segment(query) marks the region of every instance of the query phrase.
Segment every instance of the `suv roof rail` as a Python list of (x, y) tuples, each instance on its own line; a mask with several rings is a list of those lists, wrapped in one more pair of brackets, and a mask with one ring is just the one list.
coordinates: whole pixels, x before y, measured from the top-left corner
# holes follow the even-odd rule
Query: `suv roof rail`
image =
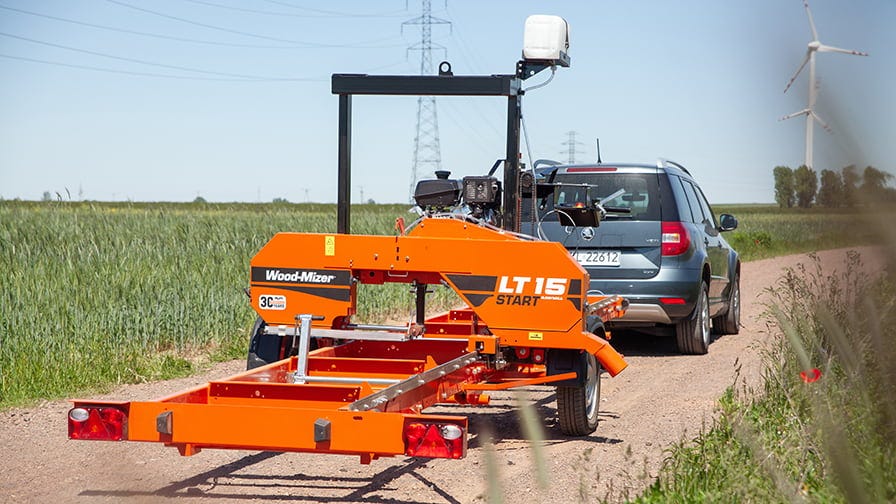
[(657, 167), (662, 168), (670, 165), (678, 168), (687, 174), (687, 175), (692, 176), (690, 172), (682, 165), (676, 162), (662, 158), (657, 158)]
[(563, 164), (557, 161), (549, 159), (538, 159), (534, 161), (533, 165), (533, 169), (537, 169), (539, 165), (540, 165), (556, 166), (558, 165)]

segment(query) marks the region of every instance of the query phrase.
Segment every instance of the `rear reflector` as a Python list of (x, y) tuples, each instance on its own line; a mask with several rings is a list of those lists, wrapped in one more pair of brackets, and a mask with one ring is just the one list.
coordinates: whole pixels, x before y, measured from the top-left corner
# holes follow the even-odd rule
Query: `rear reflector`
[(406, 443), (406, 455), (419, 457), (459, 459), (465, 457), (466, 441), (464, 429), (459, 425), (447, 423), (428, 423), (414, 422), (406, 425), (404, 434)]
[(575, 173), (598, 172), (613, 172), (617, 171), (617, 167), (572, 167), (566, 169), (566, 173)]
[(105, 440), (118, 441), (124, 439), (127, 425), (127, 416), (123, 411), (112, 407), (75, 407), (69, 411), (68, 425), (69, 439), (92, 440)]
[(681, 298), (660, 298), (660, 302), (664, 304), (668, 304), (681, 305), (685, 304), (685, 299)]
[(662, 222), (661, 228), (662, 238), (662, 256), (673, 256), (682, 254), (686, 252), (690, 245), (690, 238), (687, 229), (682, 222)]

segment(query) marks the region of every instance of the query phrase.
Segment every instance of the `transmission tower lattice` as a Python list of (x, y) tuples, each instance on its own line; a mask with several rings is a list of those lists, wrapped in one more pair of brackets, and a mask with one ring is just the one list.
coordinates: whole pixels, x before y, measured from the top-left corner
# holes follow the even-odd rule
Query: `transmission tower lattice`
[[(437, 112), (435, 97), (431, 96), (419, 96), (418, 100), (416, 129), (412, 169), (409, 193), (409, 199), (413, 201), (413, 195), (420, 173), (432, 173), (441, 169), (441, 162)], [(451, 24), (451, 22), (431, 15), (431, 0), (422, 0), (422, 15), (402, 23), (402, 28), (406, 25), (419, 25), (421, 29), (421, 41), (408, 47), (408, 51), (421, 51), (420, 75), (433, 75), (432, 54), (433, 47), (447, 52), (445, 47), (437, 43), (432, 43), (432, 24)]]
[(567, 131), (568, 138), (569, 139), (561, 144), (567, 147), (564, 151), (560, 151), (568, 155), (568, 164), (575, 164), (575, 154), (583, 152), (577, 149), (577, 145), (583, 145), (583, 143), (576, 140), (577, 131)]

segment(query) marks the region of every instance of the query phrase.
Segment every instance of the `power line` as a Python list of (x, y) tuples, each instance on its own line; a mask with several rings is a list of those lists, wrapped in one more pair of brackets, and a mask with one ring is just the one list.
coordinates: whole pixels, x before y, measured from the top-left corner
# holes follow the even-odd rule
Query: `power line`
[(404, 10), (398, 10), (381, 13), (367, 14), (362, 14), (341, 12), (298, 6), (287, 2), (275, 0), (264, 0), (269, 3), (312, 12), (327, 14), (327, 16), (318, 16), (321, 17), (396, 17), (403, 16), (403, 14), (398, 14), (406, 11)]
[[(485, 70), (475, 51), (471, 50), (464, 37), (462, 26), (453, 22), (453, 18), (447, 4), (446, 3), (445, 13), (449, 21), (452, 21), (452, 28), (451, 37), (460, 43), (458, 47), (461, 55), (476, 74), (486, 74), (490, 72)], [(496, 124), (495, 117), (501, 117), (503, 113), (500, 106), (497, 101), (491, 100), (485, 100), (482, 107), (478, 106), (473, 107), (474, 111), (483, 121), (473, 121), (473, 123), (484, 124), (492, 130), (497, 135), (501, 135), (501, 132)], [(491, 108), (492, 113), (487, 115), (484, 111), (485, 108)]]
[(165, 68), (233, 78), (240, 78), (246, 80), (281, 81), (297, 81), (314, 80), (307, 78), (289, 78), (267, 77), (251, 75), (211, 71), (181, 66), (153, 62), (132, 58), (117, 56), (100, 52), (73, 47), (11, 34), (0, 31), (0, 36), (3, 36), (29, 42), (81, 53), (134, 63)]
[[(141, 72), (84, 65), (12, 55), (0, 53), (0, 57), (16, 60), (70, 68), (118, 74), (146, 77), (166, 78), (184, 80), (260, 83), (258, 82), (298, 82), (298, 79), (292, 80), (276, 79), (278, 80), (235, 78), (223, 78), (192, 76), (187, 76), (155, 73), (151, 72)], [(361, 72), (366, 73), (393, 67), (403, 65), (403, 61), (399, 62), (367, 69)], [(322, 76), (315, 78), (307, 78), (301, 79), (301, 82), (328, 82), (331, 76)]]
[(277, 48), (295, 48), (295, 45), (285, 46), (257, 45), (222, 42), (188, 38), (167, 35), (133, 30), (97, 24), (66, 18), (0, 5), (0, 9), (3, 9), (29, 15), (67, 23), (99, 29), (129, 34), (183, 42), (231, 47), (250, 48), (262, 48), (266, 49)]
[(341, 17), (345, 18), (350, 17), (387, 17), (375, 14), (366, 15), (360, 14), (341, 13), (332, 11), (323, 11), (315, 9), (308, 9), (292, 5), (282, 4), (295, 9), (308, 10), (314, 12), (329, 13), (325, 15), (307, 14), (292, 13), (254, 9), (231, 6), (205, 0), (182, 0), (182, 1), (224, 9), (228, 10), (273, 16), (300, 18), (330, 18)]
[[(56, 66), (87, 70), (135, 76), (164, 78), (186, 80), (215, 81), (238, 82), (264, 82), (261, 80), (253, 80), (238, 78), (221, 78), (190, 76), (181, 76), (177, 75), (130, 71), (100, 67), (86, 65), (82, 65), (11, 55), (0, 53), (0, 57), (17, 60)], [(327, 79), (318, 79), (324, 81)]]
[(218, 46), (245, 48), (270, 49), (346, 48), (378, 48), (397, 47), (403, 45), (402, 43), (377, 46), (368, 46), (362, 44), (374, 43), (393, 39), (396, 37), (390, 37), (348, 44), (312, 45), (306, 42), (294, 43), (287, 45), (267, 45), (245, 44), (189, 38), (134, 30), (99, 24), (67, 18), (1, 5), (1, 9), (57, 21), (98, 29), (147, 37), (191, 43)]
[[(307, 42), (264, 35), (204, 23), (148, 9), (117, 0), (106, 0), (107, 2), (149, 14), (180, 22), (214, 30), (260, 39), (286, 43), (312, 48), (350, 48), (356, 46), (345, 44), (324, 44)], [(391, 38), (379, 39), (377, 41), (390, 40)]]

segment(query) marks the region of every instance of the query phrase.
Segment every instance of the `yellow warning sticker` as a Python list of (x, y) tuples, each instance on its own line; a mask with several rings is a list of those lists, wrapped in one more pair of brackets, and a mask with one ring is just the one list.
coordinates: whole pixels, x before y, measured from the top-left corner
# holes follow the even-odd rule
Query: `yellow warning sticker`
[(543, 333), (541, 332), (529, 332), (529, 340), (536, 341), (542, 341), (543, 339)]
[(327, 235), (329, 236), (325, 236), (325, 256), (335, 256), (335, 236), (331, 235)]

